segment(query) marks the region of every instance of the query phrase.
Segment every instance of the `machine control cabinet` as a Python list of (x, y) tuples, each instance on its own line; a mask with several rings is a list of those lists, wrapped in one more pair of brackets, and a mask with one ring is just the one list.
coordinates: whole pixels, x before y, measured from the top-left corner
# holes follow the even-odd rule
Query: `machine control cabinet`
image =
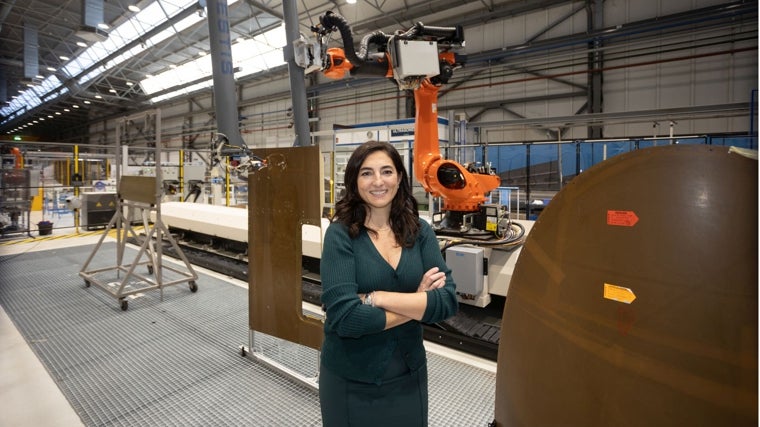
[(81, 210), (81, 220), (82, 226), (87, 230), (94, 228), (104, 227), (110, 222), (116, 211), (117, 205), (116, 192), (83, 192), (81, 196), (82, 203)]
[(446, 249), (446, 263), (452, 271), (452, 276), (457, 286), (457, 292), (461, 294), (474, 295), (479, 295), (483, 292), (484, 286), (484, 249), (479, 247), (461, 246), (454, 246)]

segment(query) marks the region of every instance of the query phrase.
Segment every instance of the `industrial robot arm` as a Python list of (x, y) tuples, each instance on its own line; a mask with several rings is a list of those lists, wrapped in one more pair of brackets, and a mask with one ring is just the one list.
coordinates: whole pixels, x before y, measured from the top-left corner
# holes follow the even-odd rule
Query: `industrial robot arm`
[(217, 133), (215, 137), (211, 142), (211, 167), (221, 166), (234, 175), (242, 178), (246, 178), (248, 174), (256, 171), (266, 166), (266, 161), (252, 154), (251, 150), (245, 144), (238, 146), (230, 144), (227, 136), (221, 133)]
[(451, 78), (455, 69), (463, 65), (464, 57), (453, 52), (464, 45), (463, 27), (431, 27), (418, 23), (408, 30), (388, 36), (379, 30), (362, 38), (358, 54), (354, 49), (352, 31), (345, 19), (329, 11), (320, 18), (320, 24), (312, 29), (320, 38), (320, 48), (329, 42), (328, 37), (335, 31), (340, 32), (344, 47), (323, 49), (322, 71), (325, 76), (335, 79), (345, 78), (346, 74), (391, 78), (401, 90), (413, 90), (416, 106), (414, 152), (414, 175), (428, 193), (436, 197), (441, 197), (449, 228), (461, 228), (463, 215), (478, 211), (485, 201), (487, 193), (499, 186), (501, 180), (490, 168), (472, 169), (442, 157), (439, 148), (437, 105), (439, 88)]
[(6, 159), (5, 155), (13, 156), (13, 163), (12, 168), (16, 169), (20, 169), (24, 167), (23, 163), (23, 156), (19, 148), (14, 146), (6, 145), (2, 145), (0, 148), (0, 154), (4, 155), (3, 160), (3, 169), (10, 165), (6, 165)]

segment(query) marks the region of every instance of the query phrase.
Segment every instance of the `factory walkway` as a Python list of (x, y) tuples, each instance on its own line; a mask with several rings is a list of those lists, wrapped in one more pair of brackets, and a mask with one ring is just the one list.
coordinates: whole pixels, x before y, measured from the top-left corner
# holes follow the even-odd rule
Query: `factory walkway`
[[(127, 311), (121, 311), (116, 299), (97, 287), (85, 288), (78, 272), (103, 231), (70, 234), (58, 228), (52, 234), (14, 242), (0, 241), (0, 370), (5, 373), (0, 381), (0, 426), (117, 426), (194, 425), (321, 426), (317, 392), (239, 353), (240, 345), (248, 345), (247, 307), (247, 284), (197, 267), (199, 292), (191, 293), (186, 286), (171, 286), (160, 292), (154, 289), (131, 301)], [(495, 363), (427, 343), (430, 377), (430, 426), (484, 426), (492, 420), (495, 388)], [(318, 354), (313, 350), (257, 333), (257, 350), (294, 368), (315, 374)], [(95, 262), (110, 264), (116, 248), (113, 239), (107, 238)]]

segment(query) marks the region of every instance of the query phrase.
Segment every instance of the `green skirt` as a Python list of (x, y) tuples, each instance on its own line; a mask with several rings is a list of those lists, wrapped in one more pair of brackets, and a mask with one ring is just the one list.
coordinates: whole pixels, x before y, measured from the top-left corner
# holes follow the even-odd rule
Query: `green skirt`
[(395, 354), (381, 385), (359, 382), (348, 380), (324, 367), (320, 367), (319, 382), (319, 393), (323, 427), (333, 427), (354, 426), (359, 427), (386, 426), (403, 427), (425, 427), (428, 423), (428, 377), (426, 364), (413, 372), (409, 371), (399, 354)]

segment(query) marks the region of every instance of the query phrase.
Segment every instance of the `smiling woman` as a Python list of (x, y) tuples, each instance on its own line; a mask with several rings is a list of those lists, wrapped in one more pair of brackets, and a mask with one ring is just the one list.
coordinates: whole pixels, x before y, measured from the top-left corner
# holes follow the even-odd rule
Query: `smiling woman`
[(370, 215), (377, 214), (377, 218), (368, 217), (365, 225), (372, 229), (389, 228), (389, 216), (390, 205), (398, 190), (401, 178), (397, 172), (390, 157), (385, 152), (375, 151), (367, 157), (361, 167), (357, 184), (360, 197), (374, 209), (370, 209)]
[(411, 193), (410, 181), (398, 151), (388, 142), (369, 141), (358, 147), (352, 154), (346, 166), (345, 176), (346, 194), (336, 205), (336, 214), (326, 232), (321, 260), (322, 300), (326, 311), (325, 338), (322, 346), (319, 391), (324, 426), (426, 426), (428, 422), (428, 383), (426, 355), (422, 339), (422, 323), (439, 322), (455, 314), (457, 307), (454, 280), (441, 255), (436, 237), (431, 227), (418, 216), (417, 203)]

